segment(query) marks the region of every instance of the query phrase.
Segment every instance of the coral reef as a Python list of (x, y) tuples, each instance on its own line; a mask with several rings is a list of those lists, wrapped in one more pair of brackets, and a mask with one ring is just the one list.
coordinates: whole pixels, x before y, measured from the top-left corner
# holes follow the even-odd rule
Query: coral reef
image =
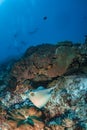
[[(87, 73), (86, 67), (87, 59), (87, 45), (85, 44), (70, 44), (65, 42), (65, 45), (64, 42), (62, 46), (61, 44), (55, 45), (45, 44), (39, 45), (35, 47), (32, 47), (27, 50), (25, 54), (12, 68), (11, 72), (11, 76), (15, 77), (18, 80), (16, 81), (21, 81), (21, 82), (27, 79), (29, 79), (35, 81), (46, 81), (51, 79), (62, 75), (68, 73), (74, 73), (75, 71), (79, 71), (85, 73)], [(83, 66), (84, 64), (84, 68)], [(72, 68), (73, 66), (73, 70)]]
[[(24, 55), (18, 60), (16, 61), (11, 61), (8, 63), (3, 64), (5, 65), (0, 65), (0, 130), (87, 130), (87, 43), (82, 44), (78, 43), (79, 44), (73, 44), (72, 42), (68, 41), (63, 41), (65, 42), (61, 42), (54, 45), (50, 44), (44, 44), (33, 47), (28, 48)], [(41, 88), (43, 88), (46, 90), (51, 90), (53, 86), (56, 86), (53, 90), (48, 92), (51, 94), (51, 95), (46, 105), (42, 108), (38, 108), (33, 104), (29, 98), (29, 94), (32, 93), (32, 96), (34, 96), (32, 92), (37, 92), (38, 94), (38, 90), (41, 89), (41, 94), (46, 93), (45, 95), (49, 94)], [(42, 97), (41, 95), (38, 99), (37, 97), (39, 103), (39, 98), (43, 98)]]

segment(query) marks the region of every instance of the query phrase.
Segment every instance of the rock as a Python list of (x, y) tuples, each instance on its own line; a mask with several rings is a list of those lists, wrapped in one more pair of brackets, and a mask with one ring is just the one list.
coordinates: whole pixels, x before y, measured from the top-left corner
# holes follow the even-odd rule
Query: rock
[[(55, 125), (60, 125), (70, 130), (73, 130), (77, 128), (78, 125), (80, 129), (86, 130), (87, 128), (87, 124), (86, 126), (87, 118), (87, 103), (85, 99), (86, 99), (87, 89), (87, 76), (83, 75), (74, 75), (72, 76), (64, 76), (61, 80), (61, 78), (56, 79), (56, 83), (59, 84), (53, 92), (51, 97), (49, 101), (45, 107), (45, 109), (44, 113), (46, 117), (47, 122), (48, 120), (48, 124), (49, 126), (54, 124)], [(49, 86), (51, 86), (50, 83)], [(54, 81), (53, 82), (54, 84)]]
[[(33, 130), (66, 130), (64, 129), (73, 130), (86, 130), (87, 128), (87, 45), (86, 43), (82, 44), (74, 44), (71, 42), (67, 41), (54, 45), (48, 44), (44, 44), (33, 47), (28, 48), (24, 56), (13, 65), (9, 67), (6, 67), (9, 69), (0, 69), (1, 74), (0, 77), (0, 112), (0, 128), (2, 128), (2, 130), (28, 130), (26, 129)], [(29, 93), (31, 89), (35, 89), (41, 86), (47, 88), (49, 88), (56, 85), (57, 86), (52, 92), (51, 98), (50, 99), (44, 108), (45, 109), (37, 109), (29, 100), (26, 93)], [(24, 97), (22, 98), (24, 93), (26, 96), (26, 101)], [(22, 119), (22, 123), (18, 122)], [(28, 120), (32, 122), (29, 124), (31, 122), (27, 122)], [(21, 125), (18, 126), (18, 123)], [(40, 120), (37, 119), (42, 119)]]
[(53, 125), (49, 127), (45, 127), (45, 130), (65, 130), (65, 127), (60, 126), (56, 125)]
[[(79, 118), (83, 120), (86, 119), (87, 115), (86, 110), (87, 112), (87, 107), (86, 100), (87, 88), (86, 84), (87, 86), (87, 76), (82, 76), (76, 75), (78, 76), (65, 76), (64, 79), (60, 80), (59, 78), (58, 82), (60, 82), (58, 86), (59, 87), (55, 89), (51, 97), (49, 102), (47, 103), (46, 107), (45, 107), (48, 112), (49, 110), (50, 117), (52, 118), (56, 116), (57, 115), (65, 114), (63, 113), (67, 110), (72, 110), (70, 111), (75, 112), (78, 117)], [(83, 104), (85, 105), (82, 105)]]
[(56, 77), (61, 76), (65, 74), (69, 74), (72, 73), (72, 67), (73, 69), (73, 73), (76, 73), (74, 72), (79, 71), (81, 73), (87, 73), (86, 67), (87, 61), (87, 45), (85, 44), (78, 44), (78, 46), (75, 45), (77, 44), (73, 44), (69, 42), (65, 42), (65, 43), (57, 45), (45, 44), (39, 45), (35, 47), (31, 47), (28, 49), (27, 50), (24, 56), (17, 62), (16, 62), (12, 68), (11, 72), (11, 76), (15, 77), (17, 80), (22, 82), (27, 79), (28, 79), (39, 82), (41, 81), (45, 81), (50, 80)]

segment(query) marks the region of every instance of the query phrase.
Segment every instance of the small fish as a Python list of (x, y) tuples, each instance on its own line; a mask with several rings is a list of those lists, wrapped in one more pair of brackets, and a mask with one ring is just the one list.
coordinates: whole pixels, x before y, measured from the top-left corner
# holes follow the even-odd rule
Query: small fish
[(57, 85), (51, 88), (45, 89), (46, 88), (41, 88), (41, 87), (37, 89), (30, 92), (28, 96), (31, 101), (36, 107), (40, 108), (44, 107), (47, 103), (51, 96), (52, 92), (54, 89), (55, 87), (56, 89)]
[(45, 16), (44, 15), (43, 20), (47, 20), (47, 16)]

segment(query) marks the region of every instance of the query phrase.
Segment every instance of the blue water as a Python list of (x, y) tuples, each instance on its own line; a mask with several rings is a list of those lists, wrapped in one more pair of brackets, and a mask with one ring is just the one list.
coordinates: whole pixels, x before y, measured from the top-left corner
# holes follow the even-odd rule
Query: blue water
[(79, 42), (84, 43), (84, 37), (87, 33), (87, 0), (0, 0), (0, 63), (7, 59), (9, 57), (13, 57), (18, 56), (23, 53), (26, 49), (28, 47), (33, 45), (37, 45), (43, 43), (52, 43), (54, 44), (60, 41), (69, 40), (75, 42), (73, 43)]

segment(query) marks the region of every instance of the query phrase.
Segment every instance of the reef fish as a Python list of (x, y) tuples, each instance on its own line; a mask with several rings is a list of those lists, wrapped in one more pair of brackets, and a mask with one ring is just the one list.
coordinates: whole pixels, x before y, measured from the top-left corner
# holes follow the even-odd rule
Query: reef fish
[(51, 88), (47, 88), (49, 89), (43, 88), (41, 87), (37, 89), (30, 92), (28, 96), (30, 100), (36, 107), (41, 108), (45, 106), (49, 100), (54, 89), (55, 87), (56, 89), (57, 85)]

